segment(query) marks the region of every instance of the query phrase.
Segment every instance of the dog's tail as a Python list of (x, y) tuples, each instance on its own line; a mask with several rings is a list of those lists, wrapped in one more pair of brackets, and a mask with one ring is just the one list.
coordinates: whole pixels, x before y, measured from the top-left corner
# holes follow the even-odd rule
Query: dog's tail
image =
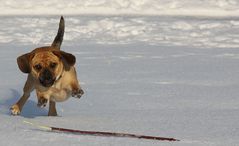
[(55, 48), (60, 49), (63, 39), (64, 35), (65, 26), (65, 22), (63, 17), (62, 15), (60, 21), (59, 25), (58, 32), (51, 46)]

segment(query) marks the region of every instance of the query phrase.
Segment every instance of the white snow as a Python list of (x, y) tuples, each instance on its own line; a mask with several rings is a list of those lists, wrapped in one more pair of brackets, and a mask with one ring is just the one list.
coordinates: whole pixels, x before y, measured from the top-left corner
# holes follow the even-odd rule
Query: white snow
[[(79, 41), (92, 42), (99, 44), (121, 44), (142, 43), (146, 43), (152, 45), (158, 45), (162, 44), (166, 45), (187, 46), (192, 46), (202, 48), (208, 48), (215, 47), (219, 48), (232, 47), (239, 47), (239, 37), (238, 33), (239, 27), (239, 21), (237, 17), (229, 18), (219, 18), (187, 17), (152, 16), (124, 16), (126, 17), (118, 16), (105, 16), (83, 15), (79, 18), (78, 16), (69, 16), (68, 18), (65, 39), (65, 41), (71, 44)], [(56, 32), (55, 28), (57, 27), (58, 19), (57, 17), (44, 16), (38, 17), (28, 16), (22, 17), (24, 16), (2, 16), (4, 19), (0, 25), (1, 30), (0, 41), (2, 43), (20, 42), (26, 45), (33, 44), (37, 46), (44, 44), (50, 44)], [(14, 19), (16, 27), (11, 25)]]
[[(232, 0), (191, 1), (187, 0), (162, 1), (144, 0), (119, 0), (113, 1), (99, 0), (65, 1), (61, 0), (39, 1), (25, 1), (9, 0), (0, 2), (1, 15), (0, 32), (0, 60), (1, 64), (0, 75), (0, 123), (0, 145), (7, 146), (55, 146), (62, 145), (111, 146), (232, 146), (238, 145), (239, 109), (238, 91), (239, 85), (239, 69), (238, 64), (239, 60), (239, 32), (238, 1)], [(57, 104), (59, 117), (47, 117), (47, 108), (39, 109), (36, 105), (36, 96), (34, 92), (24, 107), (21, 116), (10, 116), (9, 107), (18, 100), (21, 95), (26, 76), (19, 71), (16, 62), (18, 56), (40, 46), (49, 45), (56, 34), (59, 20), (59, 14), (74, 14), (65, 16), (66, 30), (62, 49), (75, 55), (77, 59), (76, 67), (78, 76), (86, 93), (80, 100), (72, 98), (62, 103)], [(179, 142), (168, 142), (144, 140), (125, 138), (101, 137), (45, 132), (24, 123), (24, 120), (51, 126), (88, 130), (132, 133), (159, 136), (172, 137), (182, 140)]]
[(79, 0), (47, 0), (49, 1), (35, 0), (0, 0), (1, 15), (36, 15), (63, 14), (70, 14), (74, 15), (79, 14), (95, 14), (99, 15), (104, 14), (110, 15), (121, 14), (162, 15), (179, 15), (202, 16), (238, 16), (239, 8), (239, 1), (235, 0)]

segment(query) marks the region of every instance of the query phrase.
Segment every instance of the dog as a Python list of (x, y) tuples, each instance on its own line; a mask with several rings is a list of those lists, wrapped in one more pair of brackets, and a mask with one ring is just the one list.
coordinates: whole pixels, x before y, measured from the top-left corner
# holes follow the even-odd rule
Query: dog
[(63, 40), (65, 26), (65, 22), (63, 16), (61, 16), (59, 25), (58, 32), (51, 46), (46, 46), (37, 48), (30, 52), (20, 56), (17, 59), (17, 63), (20, 70), (24, 73), (28, 74), (27, 80), (23, 89), (23, 95), (15, 104), (11, 106), (10, 110), (12, 115), (19, 115), (25, 103), (30, 96), (30, 94), (35, 88), (38, 101), (38, 107), (45, 107), (49, 101), (49, 107), (48, 116), (57, 116), (56, 102), (61, 102), (67, 100), (70, 96), (74, 97), (79, 98), (84, 94), (84, 91), (82, 90), (78, 81), (75, 67), (74, 67), (76, 60), (75, 56), (69, 53), (60, 50), (61, 45)]

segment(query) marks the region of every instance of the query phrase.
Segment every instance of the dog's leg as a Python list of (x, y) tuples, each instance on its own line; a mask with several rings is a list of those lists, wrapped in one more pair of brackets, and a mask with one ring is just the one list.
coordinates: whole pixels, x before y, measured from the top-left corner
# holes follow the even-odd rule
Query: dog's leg
[(40, 97), (38, 100), (37, 106), (42, 108), (45, 107), (46, 107), (48, 101), (49, 100), (43, 97)]
[(57, 116), (56, 105), (57, 104), (53, 101), (50, 101), (49, 108), (48, 116)]
[(51, 88), (52, 93), (51, 94), (51, 100), (50, 98), (51, 101), (60, 102), (67, 100), (70, 96), (71, 92), (70, 89), (65, 88), (58, 90), (60, 89), (55, 88)]
[(81, 88), (77, 80), (75, 81), (77, 82), (73, 82), (71, 85), (72, 89), (72, 97), (81, 98), (81, 97), (84, 93), (84, 92)]
[(22, 109), (22, 108), (27, 100), (30, 96), (30, 93), (34, 90), (33, 81), (31, 77), (29, 75), (28, 77), (23, 90), (24, 92), (23, 96), (19, 99), (17, 103), (15, 104), (10, 108), (12, 116), (13, 115), (19, 115)]
[(36, 88), (36, 93), (38, 101), (37, 106), (43, 108), (44, 106), (45, 108), (47, 104), (49, 99), (50, 99), (48, 94), (47, 93), (49, 92), (42, 92), (37, 89)]

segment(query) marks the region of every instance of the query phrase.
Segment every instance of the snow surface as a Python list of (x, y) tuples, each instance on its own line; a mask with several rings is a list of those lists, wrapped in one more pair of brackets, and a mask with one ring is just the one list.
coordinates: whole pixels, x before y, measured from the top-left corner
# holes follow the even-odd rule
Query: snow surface
[[(57, 31), (59, 16), (46, 16), (58, 8), (56, 7), (43, 12), (44, 16), (19, 16), (15, 14), (34, 14), (31, 10), (36, 10), (39, 15), (44, 3), (49, 9), (59, 1), (36, 2), (23, 0), (24, 6), (15, 0), (8, 1), (1, 1), (1, 14), (13, 14), (13, 16), (0, 16), (0, 60), (1, 64), (0, 93), (0, 146), (7, 146), (49, 146), (67, 145), (106, 146), (229, 146), (236, 146), (239, 142), (239, 101), (238, 97), (239, 79), (239, 38), (239, 17), (230, 17), (229, 12), (237, 12), (238, 2), (233, 0), (225, 1), (221, 0), (203, 1), (175, 1), (175, 7), (181, 6), (191, 8), (217, 10), (224, 13), (219, 17), (205, 13), (205, 17), (199, 17), (195, 12), (190, 16), (144, 15), (146, 11), (142, 11), (146, 6), (152, 8), (152, 14), (161, 11), (165, 14), (163, 10), (157, 7), (159, 3), (172, 8), (172, 1), (123, 1), (112, 1), (106, 4), (106, 0), (98, 1), (72, 1), (68, 3), (60, 2), (68, 8), (71, 2), (78, 4), (77, 12), (65, 9), (61, 13), (81, 13), (85, 15), (65, 15), (66, 29), (62, 50), (72, 53), (78, 58), (76, 65), (78, 76), (86, 93), (80, 100), (72, 98), (65, 102), (57, 104), (59, 117), (47, 117), (47, 108), (41, 109), (36, 106), (36, 96), (34, 92), (24, 107), (21, 116), (10, 116), (9, 107), (16, 102), (21, 95), (26, 76), (17, 69), (16, 57), (37, 47), (47, 45), (51, 43)], [(25, 120), (51, 126), (88, 130), (131, 133), (178, 138), (181, 142), (168, 142), (144, 140), (125, 138), (101, 137), (45, 132), (24, 123)], [(94, 8), (105, 9), (109, 7), (113, 9), (119, 8), (123, 12), (131, 15), (103, 15), (104, 11), (101, 15), (87, 14), (89, 5)], [(130, 2), (129, 13), (121, 5)], [(88, 3), (87, 10), (83, 10)], [(137, 12), (141, 15), (132, 15)]]
[(45, 14), (47, 15), (52, 14), (65, 14), (74, 14), (72, 15), (81, 14), (105, 14), (109, 15), (116, 14), (126, 14), (161, 15), (188, 15), (193, 16), (197, 15), (204, 16), (238, 16), (239, 10), (239, 0), (46, 0), (48, 1), (36, 0), (0, 0), (0, 7), (1, 11), (0, 15), (13, 15), (26, 14), (24, 15)]

